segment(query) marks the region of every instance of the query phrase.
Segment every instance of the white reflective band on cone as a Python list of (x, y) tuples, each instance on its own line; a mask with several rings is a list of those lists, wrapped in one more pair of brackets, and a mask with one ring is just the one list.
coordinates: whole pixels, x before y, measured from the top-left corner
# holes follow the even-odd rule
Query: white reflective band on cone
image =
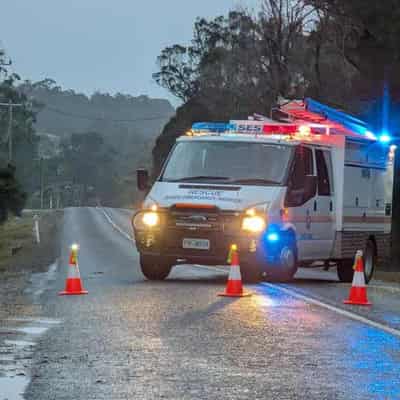
[(79, 270), (78, 263), (75, 265), (69, 265), (68, 270), (68, 278), (80, 278), (80, 274)]
[(352, 286), (355, 287), (365, 287), (365, 279), (364, 274), (365, 273), (356, 271), (354, 274)]
[(241, 280), (241, 276), (240, 269), (239, 265), (234, 265), (230, 267), (229, 278), (229, 280), (234, 280), (236, 281)]

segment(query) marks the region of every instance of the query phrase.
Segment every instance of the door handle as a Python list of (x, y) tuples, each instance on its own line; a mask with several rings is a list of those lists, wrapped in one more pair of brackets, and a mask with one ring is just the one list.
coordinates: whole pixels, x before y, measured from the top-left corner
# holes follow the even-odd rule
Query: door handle
[(314, 201), (314, 212), (318, 211), (317, 210), (317, 201)]
[(330, 212), (334, 211), (333, 210), (333, 203), (334, 202), (330, 201)]

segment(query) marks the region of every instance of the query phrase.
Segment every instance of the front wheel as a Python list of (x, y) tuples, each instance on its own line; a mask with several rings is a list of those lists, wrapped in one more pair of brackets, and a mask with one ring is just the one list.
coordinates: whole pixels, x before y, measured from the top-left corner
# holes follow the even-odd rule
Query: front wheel
[(153, 256), (148, 256), (140, 255), (140, 262), (141, 270), (144, 276), (149, 280), (156, 280), (160, 281), (167, 278), (172, 268), (171, 264), (164, 261), (161, 257)]
[(281, 248), (278, 256), (278, 260), (277, 264), (272, 266), (268, 266), (266, 270), (267, 280), (277, 282), (284, 282), (291, 281), (296, 273), (298, 268), (297, 250), (293, 239)]

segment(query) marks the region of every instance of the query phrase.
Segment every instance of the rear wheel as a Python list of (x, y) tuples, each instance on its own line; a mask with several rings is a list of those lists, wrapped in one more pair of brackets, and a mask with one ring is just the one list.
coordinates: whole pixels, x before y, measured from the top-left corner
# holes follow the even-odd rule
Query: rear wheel
[[(366, 243), (363, 256), (364, 268), (365, 282), (368, 283), (372, 279), (376, 264), (376, 250), (375, 243), (369, 238)], [(341, 282), (351, 283), (353, 279), (354, 271), (354, 260), (350, 259), (339, 261), (337, 268), (338, 277)]]
[(366, 245), (364, 253), (364, 268), (365, 280), (367, 284), (372, 279), (376, 264), (376, 250), (375, 243), (371, 240), (369, 239), (366, 244)]
[(172, 265), (163, 260), (161, 257), (153, 256), (148, 256), (140, 255), (140, 262), (141, 270), (143, 274), (147, 279), (152, 280), (163, 280), (167, 278), (172, 268)]

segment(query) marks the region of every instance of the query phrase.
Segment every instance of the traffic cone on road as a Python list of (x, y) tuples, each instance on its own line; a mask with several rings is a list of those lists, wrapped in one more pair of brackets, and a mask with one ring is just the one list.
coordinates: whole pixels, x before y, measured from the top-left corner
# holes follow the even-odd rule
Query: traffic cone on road
[(361, 250), (358, 250), (356, 254), (354, 268), (355, 270), (353, 278), (352, 286), (350, 290), (349, 298), (343, 302), (346, 304), (359, 305), (370, 305), (372, 304), (368, 301), (365, 281), (363, 259), (363, 254)]
[(225, 292), (217, 294), (220, 296), (229, 297), (242, 297), (251, 296), (251, 293), (242, 291), (243, 289), (240, 270), (238, 249), (236, 245), (232, 245), (229, 253), (230, 263), (231, 264), (230, 269), (227, 285)]
[(83, 295), (88, 293), (83, 287), (78, 264), (78, 260), (77, 256), (78, 252), (78, 245), (74, 244), (71, 248), (69, 260), (68, 274), (67, 276), (65, 290), (59, 293), (59, 295)]

